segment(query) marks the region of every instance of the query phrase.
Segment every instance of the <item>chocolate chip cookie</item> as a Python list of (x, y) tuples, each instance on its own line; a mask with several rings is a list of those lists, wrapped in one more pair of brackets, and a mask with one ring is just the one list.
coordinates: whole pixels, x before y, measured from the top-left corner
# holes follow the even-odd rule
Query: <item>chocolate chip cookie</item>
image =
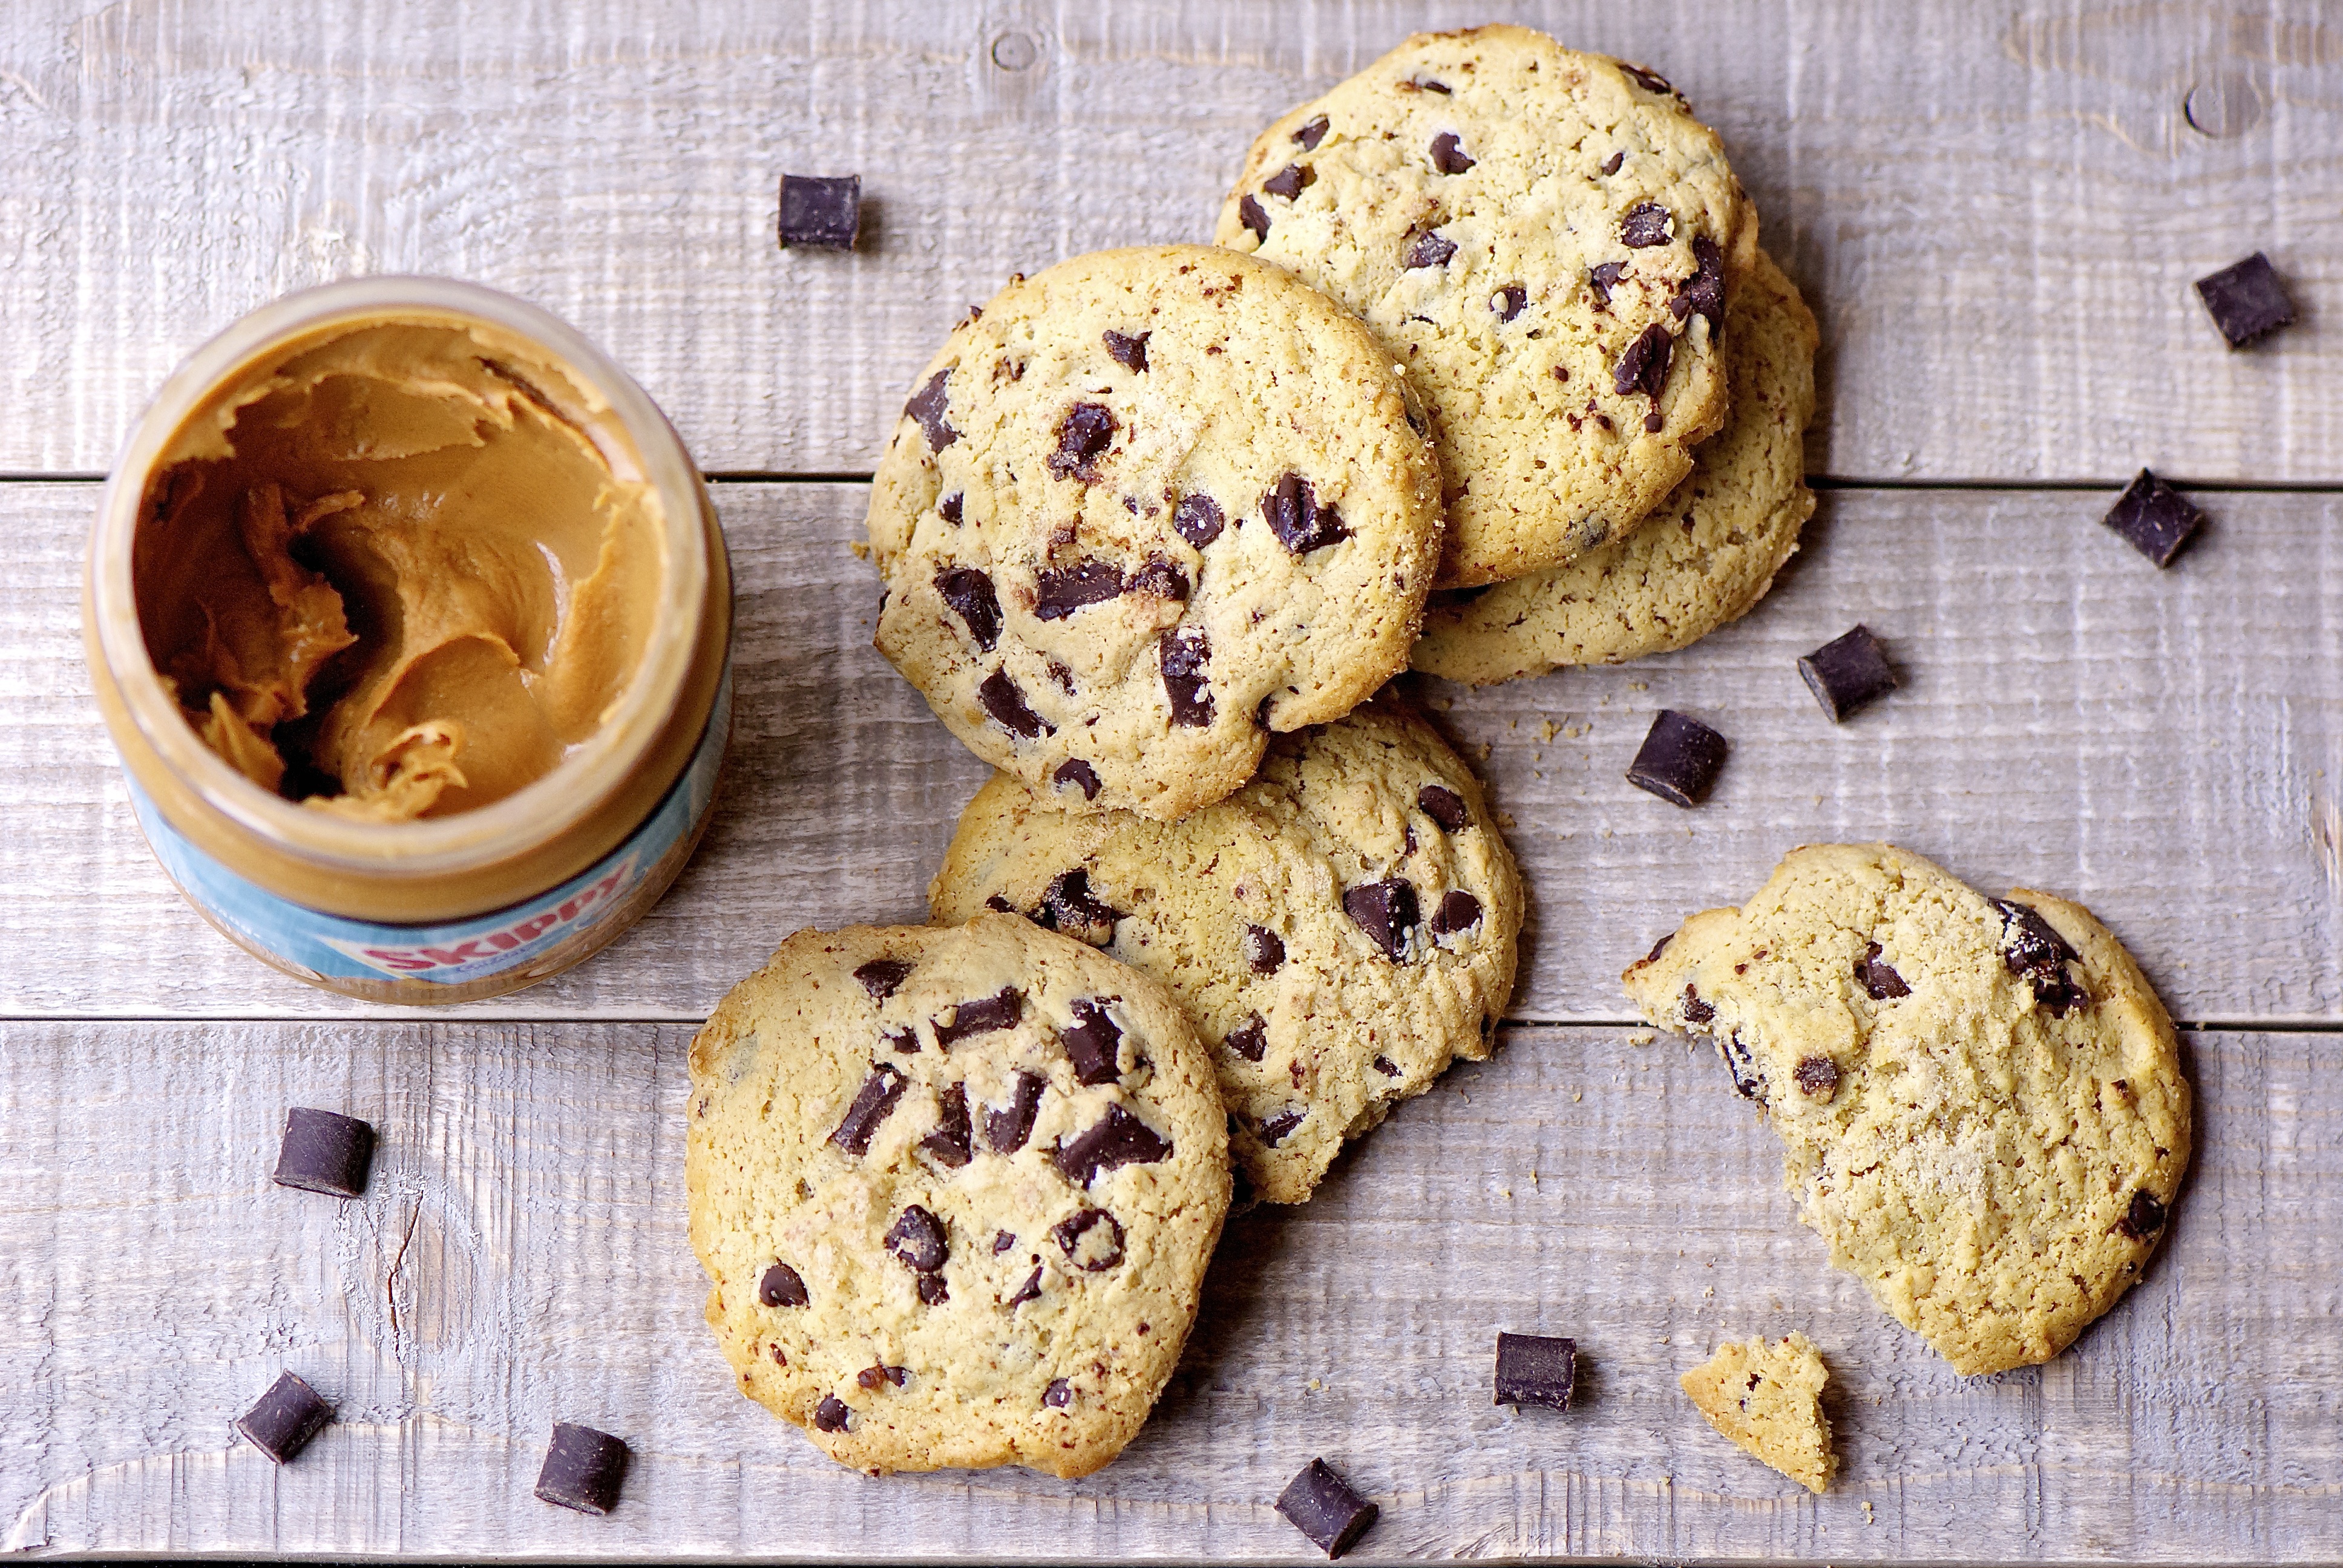
[(1715, 1038), (1737, 1089), (1765, 1108), (1785, 1146), (1787, 1186), (1804, 1196), (1803, 1218), (1827, 1240), (1832, 1263), (1861, 1279), (1882, 1307), (1920, 1334), (1961, 1373), (1976, 1376), (2048, 1360), (2134, 1283), (2161, 1238), (2191, 1150), (2191, 1099), (2168, 1016), (2134, 961), (2108, 931), (2079, 906), (2023, 889), (1988, 900), (1922, 857), (1879, 843), (1795, 849), (1747, 905), (1698, 913), (1624, 974), (1625, 988), (1651, 1022)]
[(1230, 799), (1169, 825), (1125, 812), (1076, 815), (1051, 809), (1048, 794), (999, 775), (971, 800), (929, 896), (934, 919), (949, 923), (989, 908), (1008, 909), (1094, 945), (1161, 980), (1183, 1004), (1209, 1045), (1230, 1117), (1231, 1151), (1260, 1197), (1277, 1203), (1304, 1201), (1344, 1143), (1377, 1124), (1395, 1102), (1423, 1091), (1455, 1057), (1485, 1058), (1512, 984), (1524, 900), (1519, 874), (1471, 772), (1425, 721), (1379, 701), (1335, 723), (1276, 739), (1258, 777)]
[(1825, 1493), (1838, 1467), (1830, 1422), (1819, 1402), (1829, 1373), (1816, 1348), (1805, 1336), (1795, 1332), (1773, 1342), (1762, 1337), (1722, 1345), (1707, 1362), (1681, 1375), (1680, 1385), (1707, 1422), (1747, 1452), (1815, 1493)]
[(1017, 1463), (1071, 1478), (1108, 1463), (1141, 1426), (1178, 1359), (1231, 1194), (1223, 1117), (1208, 1056), (1178, 1005), (1156, 982), (1075, 941), (1018, 919), (990, 915), (956, 929), (850, 927), (834, 932), (800, 931), (727, 996), (692, 1043), (687, 1167), (691, 1241), (711, 1281), (706, 1314), (744, 1392), (798, 1426), (835, 1460), (873, 1473)]
[(1256, 142), (1218, 220), (1216, 241), (1283, 265), (1361, 314), (1426, 398), (1446, 482), (1447, 537), (1436, 587), (1475, 586), (1551, 568), (1599, 547), (1639, 520), (1691, 472), (1693, 447), (1724, 424), (1730, 390), (1716, 343), (1729, 296), (1754, 261), (1757, 221), (1715, 137), (1662, 78), (1634, 65), (1563, 48), (1541, 32), (1503, 25), (1414, 36), (1351, 79), (1275, 122)]
[(1405, 377), (1353, 317), (1286, 272), (1222, 249), (1171, 246), (1080, 256), (1010, 287), (959, 327), (920, 377), (875, 478), (868, 530), (886, 586), (876, 643), (978, 755), (1073, 809), (1121, 809), (1167, 820), (1223, 798), (1252, 774), (1271, 735), (1341, 717), (1406, 663), (1436, 558), (1441, 525), (1436, 460), (1411, 420)]
[(1725, 428), (1699, 447), (1691, 475), (1628, 534), (1567, 564), (1483, 588), (1433, 594), (1412, 661), (1418, 670), (1477, 685), (1542, 674), (1558, 667), (1622, 661), (1684, 647), (1754, 608), (1792, 552), (1815, 502), (1804, 479), (1803, 434), (1815, 403), (1813, 365), (1819, 333), (1795, 286), (1764, 254), (1729, 307), (1722, 347), (1733, 384), (1731, 412)]

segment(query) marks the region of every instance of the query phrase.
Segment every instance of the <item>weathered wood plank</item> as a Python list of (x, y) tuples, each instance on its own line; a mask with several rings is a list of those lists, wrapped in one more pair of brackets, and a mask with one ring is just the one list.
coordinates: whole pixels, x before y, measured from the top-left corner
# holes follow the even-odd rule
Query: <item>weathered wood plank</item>
[[(1468, 693), (1440, 686), (1423, 692), (1491, 780), (1532, 887), (1532, 928), (1515, 1016), (1560, 1020), (1626, 1017), (1617, 971), (1688, 912), (1745, 896), (1798, 842), (1885, 837), (1935, 857), (1989, 890), (2032, 884), (2082, 899), (2132, 946), (2177, 1015), (2202, 1020), (2343, 1018), (2343, 498), (2235, 494), (2207, 498), (2217, 524), (2171, 571), (2159, 575), (2095, 523), (2104, 495), (1873, 492), (1826, 493), (1805, 551), (1750, 618), (1675, 656)], [(922, 920), (925, 884), (982, 771), (869, 645), (876, 576), (852, 555), (865, 496), (859, 485), (719, 485), (739, 584), (738, 718), (730, 769), (710, 835), (673, 893), (619, 946), (570, 975), (475, 1010), (471, 1016), (695, 1019), (799, 924)], [(185, 909), (141, 840), (80, 664), (76, 584), (90, 485), (0, 486), (0, 764), (8, 832), (0, 835), (2, 1015), (256, 1017), (367, 1011), (261, 970)], [(1687, 813), (1631, 789), (1621, 775), (1659, 706), (1698, 712), (1728, 734), (1734, 752), (1712, 801)], [(1888, 640), (1906, 689), (1842, 728), (1828, 725), (1795, 674), (1793, 660), (1861, 618)]]
[[(610, 1025), (0, 1025), (0, 1541), (53, 1552), (712, 1557), (1304, 1558), (1309, 1549), (1267, 1506), (1292, 1471), (1322, 1453), (1383, 1505), (1361, 1558), (1611, 1554), (1741, 1559), (2263, 1562), (2332, 1558), (2343, 1512), (2343, 1312), (2331, 1245), (2343, 1222), (2343, 1034), (2211, 1032), (2190, 1040), (2202, 1149), (2167, 1246), (2131, 1296), (2049, 1367), (1965, 1382), (1831, 1271), (1780, 1187), (1777, 1145), (1705, 1050), (1600, 1028), (1507, 1030), (1496, 1057), (1398, 1111), (1300, 1211), (1261, 1211), (1231, 1225), (1197, 1334), (1154, 1421), (1113, 1467), (1075, 1484), (1011, 1472), (874, 1482), (838, 1468), (736, 1394), (699, 1318), (703, 1285), (685, 1240), (679, 1131), (686, 1028)], [(1709, 1433), (1673, 1383), (1720, 1338), (1796, 1328), (1825, 1348), (1844, 1468), (1833, 1493), (1814, 1500)], [(376, 1121), (382, 1138), (368, 1196), (344, 1205), (267, 1183), (283, 1105), (334, 1105)], [(551, 1420), (579, 1419), (624, 1433), (638, 1454), (621, 1508), (599, 1522), (559, 1513), (528, 1495)], [(1584, 1407), (1565, 1416), (1492, 1407), (1489, 1355), (1497, 1328), (1574, 1332), (1584, 1356)], [(342, 1422), (281, 1473), (229, 1438), (228, 1420), (286, 1366), (340, 1402)]]
[[(97, 472), (170, 367), (236, 316), (295, 286), (357, 273), (458, 274), (526, 295), (570, 318), (639, 374), (711, 470), (867, 472), (912, 375), (954, 316), (1014, 272), (1112, 244), (1202, 238), (1250, 137), (1274, 115), (1367, 62), (1414, 27), (1486, 21), (1479, 0), (828, 0), (778, 9), (749, 0), (583, 0), (548, 15), (489, 0), (391, 7), (325, 0), (255, 10), (154, 0), (15, 0), (0, 19), (0, 472)], [(1725, 134), (1776, 252), (1814, 299), (1826, 332), (1819, 467), (1842, 477), (2117, 479), (2145, 460), (2191, 477), (2262, 481), (2343, 479), (2343, 343), (2321, 320), (2343, 279), (2343, 23), (2303, 0), (1867, 5), (1545, 3), (1501, 7), (1511, 16), (1663, 68)], [(2308, 323), (2258, 354), (2229, 355), (2191, 297), (2190, 279), (2265, 247), (2296, 286)], [(781, 170), (865, 175), (872, 234), (860, 256), (777, 252), (771, 231)]]

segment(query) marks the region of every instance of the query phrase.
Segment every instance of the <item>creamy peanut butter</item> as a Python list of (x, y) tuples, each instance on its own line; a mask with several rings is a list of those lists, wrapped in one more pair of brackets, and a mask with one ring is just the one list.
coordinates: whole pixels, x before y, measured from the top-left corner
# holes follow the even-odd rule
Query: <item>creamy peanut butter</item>
[(598, 408), (594, 397), (533, 347), (481, 325), (404, 317), (343, 327), (227, 379), (176, 429), (145, 493), (131, 567), (146, 650), (190, 723), (214, 750), (261, 787), (357, 820), (402, 821), (485, 807), (545, 775), (607, 720), (640, 660), (666, 574), (660, 503), (649, 485), (622, 478), (566, 410)]

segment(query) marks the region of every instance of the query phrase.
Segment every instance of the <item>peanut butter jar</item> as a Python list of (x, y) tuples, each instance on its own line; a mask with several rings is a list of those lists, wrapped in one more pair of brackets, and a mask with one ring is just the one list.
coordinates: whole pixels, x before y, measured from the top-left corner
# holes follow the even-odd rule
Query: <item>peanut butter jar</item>
[(199, 913), (264, 962), (329, 991), (398, 1004), (452, 1002), (507, 993), (573, 966), (615, 939), (669, 886), (705, 829), (729, 730), (730, 577), (721, 532), (694, 463), (659, 408), (615, 364), (562, 322), (518, 299), (448, 279), (380, 276), (308, 290), (256, 310), (194, 354), (140, 419), (103, 492), (85, 576), (85, 643), (98, 703), (124, 762), (136, 816), (162, 866)]

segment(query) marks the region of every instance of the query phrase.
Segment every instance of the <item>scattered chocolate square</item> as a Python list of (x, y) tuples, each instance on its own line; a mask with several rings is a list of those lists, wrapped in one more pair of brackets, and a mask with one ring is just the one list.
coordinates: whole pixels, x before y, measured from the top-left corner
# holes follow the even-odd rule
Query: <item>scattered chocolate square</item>
[(333, 1409), (305, 1381), (291, 1372), (285, 1372), (250, 1410), (234, 1423), (246, 1439), (273, 1462), (280, 1465), (290, 1462), (333, 1417)]
[(2233, 349), (2241, 348), (2295, 321), (2294, 307), (2283, 283), (2264, 254), (2258, 251), (2245, 259), (2196, 281), (2195, 287), (2213, 320)]
[(273, 1180), (278, 1185), (348, 1199), (362, 1195), (367, 1185), (376, 1131), (367, 1122), (326, 1111), (297, 1107), (289, 1109)]
[(542, 1501), (583, 1513), (606, 1515), (617, 1503), (630, 1454), (628, 1444), (615, 1436), (577, 1424), (557, 1422), (534, 1493)]
[(1899, 684), (1880, 641), (1860, 622), (1848, 632), (1796, 660), (1800, 673), (1833, 722), (1840, 722), (1855, 711), (1896, 688)]
[(1631, 783), (1681, 807), (1691, 808), (1705, 798), (1726, 757), (1726, 742), (1719, 733), (1688, 716), (1673, 710), (1662, 710), (1654, 721), (1625, 777)]
[(784, 175), (781, 180), (779, 223), (779, 246), (784, 249), (795, 246), (852, 250), (858, 241), (860, 226), (860, 176), (824, 177)]
[(2207, 521), (2206, 515), (2150, 470), (2143, 468), (2101, 520), (2159, 568), (2167, 568)]
[(1564, 1412), (1569, 1410), (1574, 1387), (1575, 1343), (1573, 1338), (1501, 1332), (1497, 1336), (1493, 1404), (1541, 1405)]
[(1315, 1459), (1292, 1480), (1275, 1503), (1275, 1509), (1332, 1559), (1340, 1557), (1374, 1523), (1380, 1513), (1377, 1505), (1361, 1497), (1320, 1459)]

